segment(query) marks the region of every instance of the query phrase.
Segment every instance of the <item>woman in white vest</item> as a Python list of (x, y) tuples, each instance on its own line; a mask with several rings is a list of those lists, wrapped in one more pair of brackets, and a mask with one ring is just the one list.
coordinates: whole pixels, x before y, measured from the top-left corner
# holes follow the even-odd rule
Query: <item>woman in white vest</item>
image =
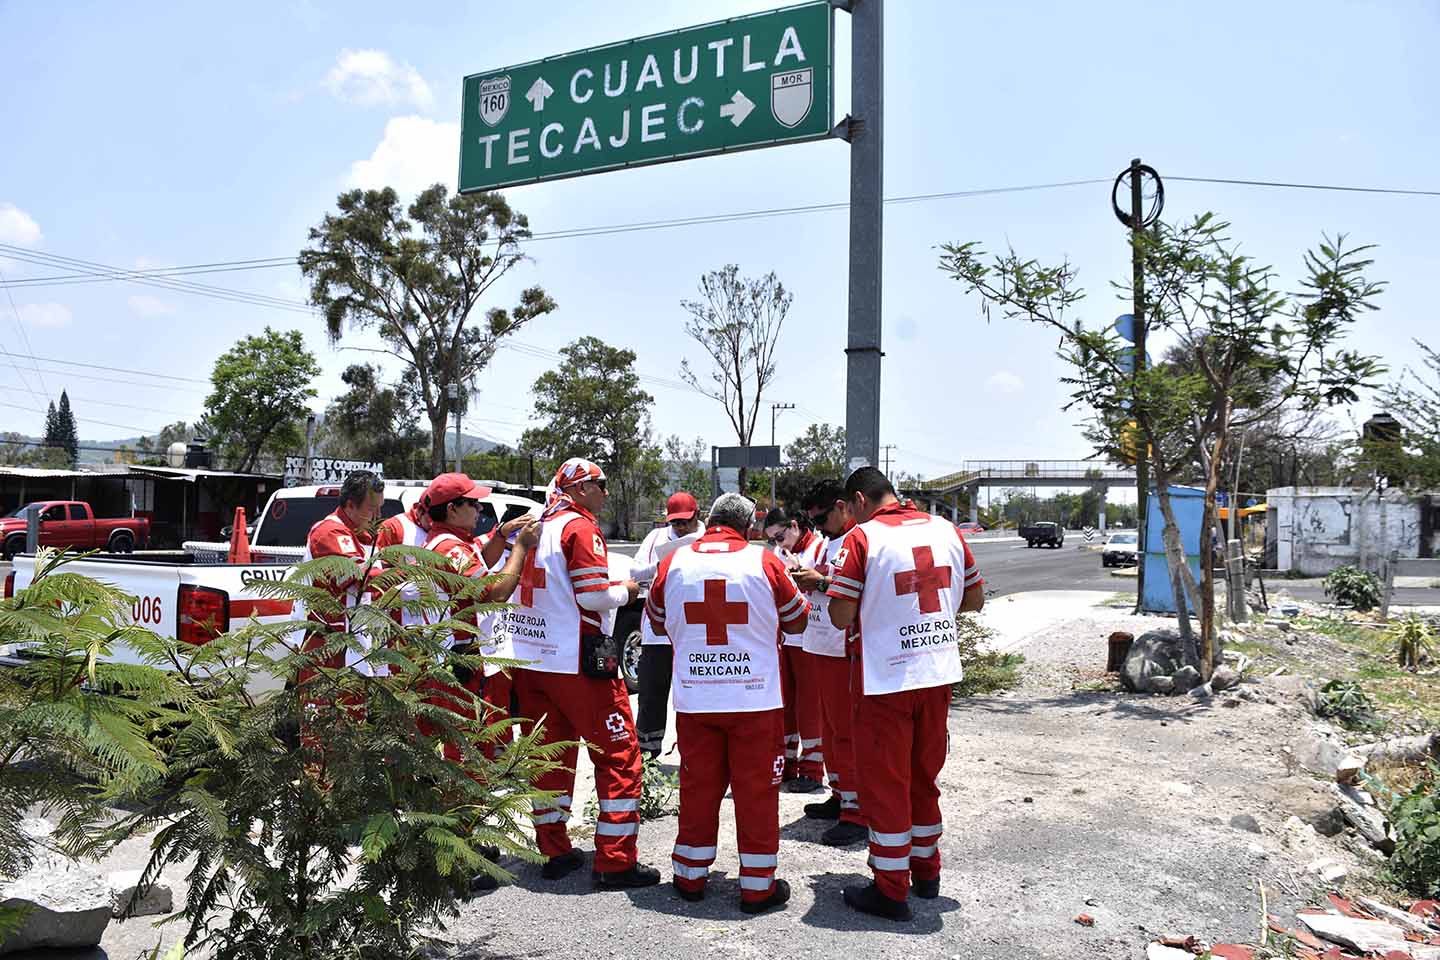
[[(653, 758), (660, 755), (666, 733), (672, 665), (671, 648), (665, 638), (656, 636), (647, 619), (642, 617), (642, 652), (639, 668), (639, 697), (637, 721), (638, 738), (641, 752)], [(631, 575), (635, 580), (644, 582), (653, 580), (660, 562), (672, 552), (698, 538), (700, 530), (697, 502), (691, 494), (677, 490), (666, 501), (666, 525), (649, 532), (636, 551)]]
[(851, 530), (836, 558), (828, 592), (830, 620), (835, 627), (849, 629), (855, 753), (862, 806), (869, 825), (870, 863), (875, 879), (868, 887), (844, 889), (844, 901), (856, 910), (894, 920), (910, 919), (908, 895), (912, 880), (916, 896), (929, 899), (939, 895), (941, 821), (938, 780), (947, 753), (950, 686), (963, 678), (956, 633), (956, 616), (983, 607), (983, 582), (969, 549), (951, 522), (901, 505), (884, 473), (868, 465), (853, 472), (845, 483), (845, 495), (858, 526)]
[(647, 601), (647, 614), (657, 634), (668, 636), (674, 652), (673, 685), (678, 743), (682, 759), (679, 828), (672, 858), (674, 887), (685, 901), (701, 901), (716, 853), (719, 808), (729, 786), (734, 803), (740, 867), (741, 911), (752, 914), (781, 906), (789, 900), (789, 884), (775, 878), (779, 840), (779, 790), (784, 769), (780, 634), (798, 635), (805, 629), (810, 607), (775, 554), (747, 541), (755, 504), (738, 494), (724, 494), (712, 505), (705, 532), (696, 543), (678, 550), (662, 561)]

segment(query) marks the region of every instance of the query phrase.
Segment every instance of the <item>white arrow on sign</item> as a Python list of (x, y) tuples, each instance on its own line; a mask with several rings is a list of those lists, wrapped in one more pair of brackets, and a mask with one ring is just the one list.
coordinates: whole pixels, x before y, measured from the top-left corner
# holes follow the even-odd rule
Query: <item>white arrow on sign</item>
[(539, 77), (531, 86), (525, 96), (532, 104), (536, 112), (542, 111), (546, 99), (554, 94), (554, 90), (543, 77)]
[(741, 125), (754, 109), (755, 104), (740, 91), (736, 91), (730, 102), (722, 105), (719, 112), (722, 118), (730, 118), (732, 123), (737, 127)]

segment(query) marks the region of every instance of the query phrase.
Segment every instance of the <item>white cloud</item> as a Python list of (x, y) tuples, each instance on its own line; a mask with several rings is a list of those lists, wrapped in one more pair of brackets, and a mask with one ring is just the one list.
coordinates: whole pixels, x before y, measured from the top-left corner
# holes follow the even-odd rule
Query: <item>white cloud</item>
[(1013, 394), (1021, 392), (1024, 387), (1023, 380), (1017, 375), (1009, 371), (1001, 370), (991, 375), (984, 384), (989, 391), (1002, 394)]
[(345, 49), (325, 78), (324, 85), (338, 100), (365, 105), (412, 105), (421, 110), (429, 110), (433, 105), (433, 95), (427, 83), (415, 68), (407, 63), (397, 63), (383, 50), (355, 50)]
[(40, 227), (30, 215), (13, 204), (6, 202), (0, 202), (0, 242), (17, 246), (28, 247), (38, 246), (42, 238)]
[(177, 309), (173, 304), (155, 297), (147, 295), (133, 295), (128, 298), (128, 303), (132, 311), (140, 317), (150, 318), (174, 314)]
[(437, 182), (454, 188), (460, 133), (459, 122), (438, 122), (419, 116), (412, 115), (392, 118), (387, 122), (384, 136), (369, 158), (353, 162), (346, 180), (347, 186), (374, 189), (390, 185), (403, 195), (413, 195)]
[(18, 306), (17, 311), (23, 323), (36, 328), (56, 329), (68, 326), (72, 319), (72, 312), (66, 305), (53, 303), (22, 304)]

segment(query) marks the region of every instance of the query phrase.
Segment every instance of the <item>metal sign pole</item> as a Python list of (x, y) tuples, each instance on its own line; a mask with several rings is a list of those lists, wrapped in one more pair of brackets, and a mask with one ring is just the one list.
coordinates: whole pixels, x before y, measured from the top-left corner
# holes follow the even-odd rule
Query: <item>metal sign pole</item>
[(852, 120), (850, 124), (851, 173), (847, 364), (846, 453), (849, 470), (878, 463), (881, 368), (883, 205), (883, 0), (853, 0), (851, 6), (852, 28)]

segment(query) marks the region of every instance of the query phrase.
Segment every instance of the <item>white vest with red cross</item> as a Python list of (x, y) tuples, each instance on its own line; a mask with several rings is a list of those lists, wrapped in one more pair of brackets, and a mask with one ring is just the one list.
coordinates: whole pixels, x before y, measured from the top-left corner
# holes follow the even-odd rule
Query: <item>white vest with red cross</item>
[(583, 615), (598, 628), (600, 615), (582, 609), (577, 605), (571, 575), (562, 545), (562, 535), (568, 524), (585, 520), (579, 513), (563, 511), (542, 522), (538, 545), (527, 556), (518, 588), (510, 600), (517, 605), (505, 614), (503, 620), (516, 660), (530, 661), (522, 668), (539, 672), (575, 675), (579, 673), (581, 619)]
[[(472, 637), (462, 633), (447, 642), (447, 646), (472, 642), (484, 657), (514, 658), (505, 623), (497, 612), (476, 616), (465, 611), (452, 611), (452, 616), (473, 622), (479, 631)], [(491, 573), (484, 563), (481, 544), (473, 541), (468, 543), (451, 532), (436, 532), (425, 544), (425, 548), (449, 557), (457, 572), (474, 577), (485, 577)], [(502, 668), (487, 661), (483, 673), (489, 677), (500, 672)], [(482, 568), (478, 573), (476, 567)]]
[(752, 712), (782, 708), (783, 702), (780, 673), (779, 624), (774, 588), (763, 566), (764, 548), (753, 544), (732, 552), (724, 549), (727, 544), (702, 541), (673, 553), (663, 588), (666, 632), (674, 648), (672, 686), (676, 713), (717, 713)]
[[(822, 533), (807, 531), (801, 535), (807, 538), (805, 546), (794, 551), (780, 554), (786, 563), (787, 569), (817, 569), (828, 541)], [(782, 636), (782, 645), (803, 648), (804, 634), (787, 634)], [(813, 623), (814, 612), (812, 607), (811, 618)]]
[(960, 611), (966, 571), (964, 546), (952, 523), (937, 517), (923, 516), (890, 525), (875, 519), (859, 526), (866, 538), (866, 564), (858, 618), (863, 669), (863, 695), (871, 695), (935, 687), (960, 682), (963, 672), (957, 641), (956, 618)]
[[(809, 595), (811, 610), (808, 623), (802, 637), (804, 650), (810, 654), (839, 658), (847, 657), (845, 630), (833, 626), (828, 612), (829, 598), (822, 590), (816, 590)], [(841, 535), (824, 541), (824, 549), (813, 569), (825, 576), (831, 576), (836, 569), (836, 558), (845, 543), (845, 536)]]
[[(401, 513), (392, 518), (398, 521), (402, 534), (402, 538), (397, 545), (433, 548), (429, 547), (430, 533), (423, 529), (406, 513)], [(422, 623), (424, 618), (418, 613), (402, 608), (400, 612), (400, 623), (405, 626), (413, 626)], [(420, 599), (420, 588), (412, 583), (401, 588), (402, 599), (407, 603), (414, 603)]]

